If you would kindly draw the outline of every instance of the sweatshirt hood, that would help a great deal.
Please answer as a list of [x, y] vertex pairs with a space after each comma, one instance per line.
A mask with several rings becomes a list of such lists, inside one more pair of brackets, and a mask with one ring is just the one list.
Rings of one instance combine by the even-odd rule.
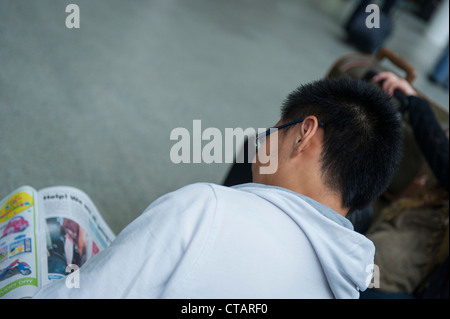
[[308, 238], [316, 253], [335, 298], [359, 298], [359, 291], [364, 291], [370, 284], [373, 272], [375, 247], [368, 238], [354, 231], [351, 222], [340, 214], [324, 205], [317, 202], [308, 197], [280, 187], [251, 183], [235, 186], [235, 188], [252, 193], [268, 201], [282, 210], [301, 228]]

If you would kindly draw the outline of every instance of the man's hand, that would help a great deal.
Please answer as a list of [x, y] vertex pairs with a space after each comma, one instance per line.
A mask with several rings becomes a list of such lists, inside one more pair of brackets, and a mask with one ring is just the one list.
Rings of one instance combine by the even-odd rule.
[[397, 76], [391, 72], [381, 72], [374, 77], [374, 82], [379, 82], [383, 81], [381, 88], [391, 96], [393, 96], [395, 90], [397, 89], [403, 92], [407, 96], [416, 96], [418, 95], [417, 91], [413, 88], [409, 82], [404, 79]]

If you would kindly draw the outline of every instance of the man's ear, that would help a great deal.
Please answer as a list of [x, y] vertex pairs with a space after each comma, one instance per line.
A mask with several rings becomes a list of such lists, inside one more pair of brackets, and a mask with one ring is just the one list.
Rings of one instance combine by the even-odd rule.
[[295, 146], [298, 153], [300, 153], [304, 151], [310, 146], [312, 141], [318, 130], [319, 124], [318, 119], [314, 116], [307, 116], [301, 124], [300, 131], [298, 135], [297, 134], [296, 144]]

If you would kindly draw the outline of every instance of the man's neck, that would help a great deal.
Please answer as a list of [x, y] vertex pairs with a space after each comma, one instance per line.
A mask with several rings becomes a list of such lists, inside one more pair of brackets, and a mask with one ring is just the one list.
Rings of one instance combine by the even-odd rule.
[[332, 209], [341, 215], [345, 217], [348, 213], [349, 209], [342, 206], [342, 197], [335, 192], [330, 190], [320, 182], [321, 185], [315, 185], [312, 181], [306, 185], [292, 185], [288, 184], [280, 185], [273, 185], [275, 186], [279, 186], [290, 190], [308, 197]]
[[306, 192], [297, 192], [299, 193], [309, 197], [314, 200], [332, 209], [341, 215], [345, 217], [348, 213], [349, 209], [347, 208], [342, 207], [342, 201], [341, 196], [340, 196], [334, 192], [326, 190], [327, 191], [321, 191], [317, 193], [310, 192], [304, 191]]

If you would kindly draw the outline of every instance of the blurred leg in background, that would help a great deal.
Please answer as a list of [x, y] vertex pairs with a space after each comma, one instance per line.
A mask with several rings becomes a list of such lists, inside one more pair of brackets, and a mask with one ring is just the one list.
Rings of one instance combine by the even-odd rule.
[[444, 85], [445, 88], [449, 89], [449, 46], [447, 45], [446, 49], [445, 49], [443, 54], [439, 60], [438, 61], [431, 75], [430, 76], [430, 80], [433, 82], [438, 83]]

